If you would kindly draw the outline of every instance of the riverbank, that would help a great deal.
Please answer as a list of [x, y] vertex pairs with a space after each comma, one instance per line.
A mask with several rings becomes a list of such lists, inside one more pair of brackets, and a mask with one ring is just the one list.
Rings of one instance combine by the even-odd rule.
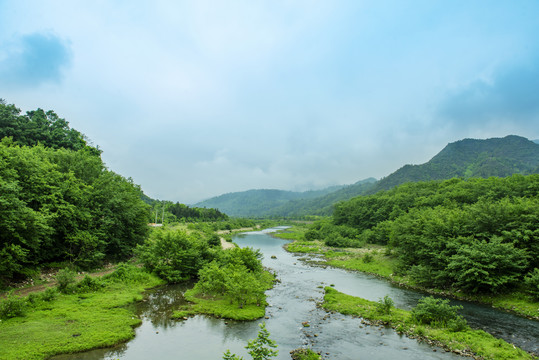
[[131, 266], [124, 266], [120, 269], [93, 282], [86, 282], [95, 285], [74, 287], [66, 295], [52, 288], [41, 295], [31, 294], [25, 298], [18, 298], [23, 308], [22, 315], [0, 320], [0, 360], [41, 360], [59, 354], [80, 352], [96, 348], [112, 346], [133, 338], [135, 334], [133, 329], [141, 323], [129, 305], [142, 300], [145, 289], [161, 285], [163, 281], [141, 269]]
[[419, 324], [413, 319], [410, 311], [392, 308], [387, 312], [380, 312], [379, 303], [344, 294], [330, 287], [326, 287], [322, 307], [328, 311], [335, 311], [347, 315], [362, 317], [367, 325], [373, 325], [390, 326], [398, 332], [410, 337], [425, 341], [432, 345], [439, 346], [447, 350], [463, 356], [470, 356], [476, 359], [535, 359], [537, 358], [516, 347], [481, 330], [472, 330], [468, 326], [459, 331], [452, 331], [445, 327], [440, 327], [429, 325]]
[[480, 303], [505, 311], [534, 320], [539, 320], [539, 303], [532, 301], [526, 294], [518, 293], [495, 295], [471, 295], [456, 291], [426, 288], [415, 283], [409, 277], [397, 275], [395, 269], [397, 264], [397, 260], [388, 248], [380, 245], [368, 245], [362, 248], [340, 248], [328, 247], [321, 241], [304, 241], [302, 235], [305, 229], [292, 228], [284, 232], [272, 235], [280, 238], [294, 241], [285, 245], [285, 249], [290, 252], [321, 255], [324, 259], [319, 263], [348, 270], [365, 272], [385, 279], [398, 286], [431, 294], [444, 296], [459, 300]]
[[[227, 296], [223, 296], [207, 295], [196, 286], [185, 292], [184, 297], [190, 304], [185, 305], [173, 313], [172, 319], [186, 319], [191, 316], [199, 314], [209, 315], [219, 318], [242, 321], [255, 320], [264, 317], [267, 305], [265, 293], [260, 299], [250, 299], [246, 304], [241, 307], [231, 298]], [[264, 277], [268, 280], [264, 290], [268, 290], [272, 288], [275, 276], [267, 270], [264, 270]]]

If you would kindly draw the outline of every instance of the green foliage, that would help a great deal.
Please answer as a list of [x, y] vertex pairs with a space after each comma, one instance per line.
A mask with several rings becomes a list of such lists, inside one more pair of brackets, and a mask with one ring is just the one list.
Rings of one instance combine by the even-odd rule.
[[505, 177], [514, 174], [528, 174], [535, 173], [539, 165], [539, 145], [522, 137], [511, 135], [503, 138], [493, 138], [485, 140], [465, 139], [449, 144], [427, 163], [420, 165], [406, 165], [380, 181], [369, 192], [373, 193], [381, 190], [388, 190], [402, 183], [457, 178], [474, 178]]
[[91, 277], [92, 276], [86, 275], [85, 276], [81, 281], [76, 284], [77, 288], [77, 292], [80, 293], [90, 292], [97, 291], [103, 287], [104, 287], [104, 285], [99, 279]]
[[[265, 360], [270, 359], [278, 355], [278, 350], [272, 350], [277, 348], [277, 344], [269, 338], [270, 334], [266, 328], [265, 323], [261, 323], [257, 338], [250, 340], [245, 348], [247, 349], [253, 360]], [[225, 360], [238, 360], [243, 359], [234, 354], [231, 354], [229, 350], [224, 353], [223, 358]]]
[[249, 351], [249, 353], [254, 360], [266, 360], [271, 358], [277, 356], [278, 352], [277, 350], [271, 350], [277, 348], [277, 344], [269, 338], [270, 334], [266, 328], [265, 323], [259, 324], [260, 328], [258, 333], [257, 338], [249, 341], [246, 347]]
[[50, 110], [46, 112], [42, 109], [38, 109], [34, 111], [28, 111], [26, 115], [20, 115], [21, 111], [12, 104], [6, 104], [0, 101], [0, 139], [7, 137], [11, 137], [18, 145], [34, 146], [38, 144], [57, 149], [61, 148], [73, 150], [78, 150], [87, 149], [95, 154], [100, 154], [100, 150], [92, 147], [88, 145], [84, 135], [74, 129], [71, 129], [68, 122], [64, 119], [60, 118], [54, 111]]
[[390, 314], [392, 309], [394, 308], [394, 301], [387, 295], [385, 295], [384, 298], [378, 299], [380, 300], [376, 303], [377, 311], [384, 314]]
[[399, 332], [433, 340], [443, 344], [445, 348], [462, 353], [464, 349], [468, 354], [485, 359], [533, 359], [531, 355], [509, 343], [495, 337], [481, 330], [474, 330], [465, 325], [464, 319], [459, 319], [449, 320], [445, 326], [439, 322], [433, 322], [433, 325], [419, 324], [413, 320], [411, 311], [394, 308], [390, 315], [384, 314], [377, 311], [375, 302], [341, 293], [334, 289], [326, 286], [322, 307], [330, 311], [337, 311], [343, 314], [357, 316], [376, 322], [380, 322], [392, 326]]
[[528, 274], [525, 278], [525, 285], [526, 283], [528, 293], [536, 300], [539, 300], [539, 269], [535, 268], [533, 271]]
[[22, 316], [24, 315], [26, 308], [26, 302], [22, 298], [18, 297], [8, 294], [5, 299], [0, 300], [0, 319], [7, 319]]
[[526, 252], [521, 249], [517, 249], [510, 243], [502, 243], [500, 238], [495, 238], [488, 242], [473, 242], [460, 246], [455, 254], [450, 258], [447, 268], [452, 279], [454, 279], [454, 285], [470, 293], [486, 293], [490, 292], [495, 293], [507, 288], [515, 285], [527, 265], [526, 256]]
[[56, 275], [57, 286], [59, 291], [65, 293], [66, 293], [71, 290], [71, 286], [76, 282], [75, 276], [76, 278], [76, 273], [73, 271], [67, 268], [63, 269], [61, 269]]
[[65, 353], [74, 353], [92, 349], [109, 347], [127, 341], [135, 336], [133, 327], [139, 325], [140, 321], [133, 312], [135, 308], [127, 306], [135, 301], [140, 300], [145, 289], [160, 285], [162, 281], [140, 269], [135, 268], [138, 272], [146, 274], [139, 277], [144, 281], [124, 283], [110, 279], [99, 290], [81, 294], [57, 294], [52, 288], [43, 293], [34, 295], [32, 300], [27, 297], [25, 317], [14, 317], [0, 322], [0, 330], [1, 358], [14, 360], [47, 359], [55, 355]]
[[319, 360], [323, 358], [317, 353], [310, 349], [304, 348], [301, 348], [291, 351], [291, 356], [293, 360]]
[[249, 304], [261, 305], [265, 298], [264, 292], [271, 286], [273, 279], [267, 272], [263, 271], [261, 263], [261, 255], [259, 251], [248, 248], [235, 248], [222, 252], [218, 258], [202, 268], [199, 272], [199, 280], [195, 287], [199, 291], [206, 294], [223, 297], [230, 299], [231, 303], [236, 303], [240, 309]]
[[141, 245], [137, 246], [137, 255], [146, 268], [155, 273], [160, 277], [170, 282], [180, 282], [197, 276], [198, 272], [213, 256], [206, 241], [197, 233], [188, 234], [187, 232], [180, 230], [157, 229], [151, 233], [150, 237]]
[[[335, 227], [351, 227], [361, 232], [356, 241], [389, 245], [399, 262], [396, 269], [399, 274], [410, 276], [414, 283], [420, 286], [460, 290], [470, 294], [487, 294], [507, 292], [523, 281], [525, 275], [539, 266], [539, 230], [536, 225], [539, 221], [539, 175], [516, 175], [506, 178], [500, 178], [436, 181], [421, 183], [410, 183], [369, 196], [359, 197], [338, 205], [334, 213], [333, 222]], [[315, 223], [308, 231], [326, 240], [326, 244], [333, 244], [334, 238], [322, 236], [322, 231], [327, 225]]]
[[449, 300], [439, 299], [429, 296], [420, 299], [416, 307], [412, 309], [411, 314], [414, 320], [421, 324], [436, 325], [445, 327], [451, 321], [453, 321], [452, 326], [455, 326], [455, 322], [462, 324], [462, 321], [466, 321], [458, 314], [458, 310], [462, 309], [462, 306], [453, 306], [449, 305]]
[[[141, 190], [129, 180], [107, 170], [95, 149], [86, 147], [53, 146], [40, 140], [40, 144], [32, 147], [18, 145], [10, 138], [3, 138], [0, 142], [0, 282], [6, 282], [30, 276], [41, 264], [68, 261], [75, 267], [85, 270], [99, 266], [106, 260], [124, 259], [132, 255], [132, 249], [143, 240], [147, 233], [148, 208], [140, 199]], [[36, 113], [37, 119], [43, 117]], [[2, 113], [0, 104], [0, 118]]]

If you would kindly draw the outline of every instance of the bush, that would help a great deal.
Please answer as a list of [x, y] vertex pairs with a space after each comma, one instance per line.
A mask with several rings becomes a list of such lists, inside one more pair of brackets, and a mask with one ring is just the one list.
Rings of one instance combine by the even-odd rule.
[[48, 302], [49, 302], [55, 299], [57, 295], [57, 293], [55, 289], [53, 288], [47, 288], [45, 291], [40, 294], [42, 300]]
[[81, 293], [86, 292], [96, 291], [103, 287], [104, 285], [97, 279], [93, 278], [88, 275], [86, 275], [77, 285], [77, 292]]
[[455, 321], [466, 321], [457, 314], [458, 310], [462, 309], [462, 306], [453, 306], [449, 305], [449, 300], [437, 299], [431, 296], [422, 298], [418, 301], [418, 305], [411, 311], [413, 319], [419, 323], [432, 325], [445, 326], [452, 320]]
[[516, 248], [510, 243], [502, 243], [501, 238], [493, 237], [489, 242], [483, 241], [482, 242], [476, 241], [461, 246], [455, 255], [451, 256], [450, 261], [447, 267], [448, 274], [454, 279], [454, 285], [470, 293], [501, 293], [517, 283], [527, 265], [527, 260], [526, 251]]
[[64, 293], [69, 291], [71, 287], [75, 282], [75, 276], [76, 276], [75, 272], [69, 269], [66, 268], [61, 270], [57, 272], [56, 279], [58, 286], [57, 284], [59, 291]]
[[220, 236], [214, 233], [214, 234], [211, 235], [208, 240], [208, 244], [211, 246], [221, 246], [221, 243]]
[[210, 259], [209, 247], [206, 241], [201, 238], [197, 233], [188, 234], [184, 231], [162, 230], [153, 232], [143, 245], [137, 247], [136, 252], [144, 266], [161, 278], [173, 283], [180, 282], [196, 277], [199, 270]]
[[374, 258], [373, 254], [369, 253], [365, 253], [365, 254], [362, 259], [364, 263], [369, 263], [373, 261], [374, 259]]
[[463, 331], [464, 330], [468, 328], [467, 321], [461, 316], [457, 316], [457, 318], [449, 320], [447, 323], [447, 327], [450, 331], [455, 332]]
[[379, 299], [379, 300], [376, 305], [376, 308], [378, 312], [384, 314], [388, 314], [388, 316], [391, 312], [391, 310], [394, 306], [394, 301], [387, 295], [385, 295], [383, 299]]
[[0, 301], [0, 319], [7, 319], [24, 315], [24, 312], [26, 307], [26, 303], [23, 299], [19, 297], [15, 297], [8, 293], [7, 299]]
[[528, 293], [536, 300], [539, 300], [539, 269], [535, 267], [534, 271], [530, 272], [525, 278], [525, 282], [527, 289]]

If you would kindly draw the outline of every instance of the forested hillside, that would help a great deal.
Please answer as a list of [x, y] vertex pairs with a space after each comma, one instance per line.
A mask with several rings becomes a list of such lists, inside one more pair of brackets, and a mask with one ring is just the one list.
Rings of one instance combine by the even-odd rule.
[[316, 223], [305, 235], [306, 239], [322, 239], [330, 246], [362, 246], [367, 243], [384, 244], [399, 262], [395, 270], [398, 274], [410, 276], [417, 284], [428, 287], [459, 290], [469, 293], [502, 293], [526, 285], [527, 290], [539, 299], [539, 185], [539, 174], [525, 176], [519, 175], [503, 178], [495, 177], [409, 183], [368, 196], [361, 196], [337, 205], [331, 222]]
[[267, 189], [250, 190], [242, 192], [229, 193], [194, 204], [198, 207], [207, 207], [216, 208], [230, 216], [249, 217], [261, 217], [268, 216], [273, 209], [284, 205], [293, 200], [307, 199], [311, 199], [319, 197], [335, 191], [342, 188], [342, 186], [336, 186], [317, 191], [296, 192], [290, 191]]
[[292, 200], [272, 209], [268, 209], [264, 216], [283, 217], [301, 217], [313, 215], [320, 216], [330, 216], [333, 212], [333, 207], [337, 202], [351, 199], [351, 198], [367, 193], [375, 184], [377, 179], [369, 178], [351, 185], [345, 186], [340, 189], [318, 197], [310, 199], [304, 199]]
[[539, 145], [522, 137], [511, 135], [506, 137], [483, 140], [466, 139], [449, 144], [428, 162], [421, 165], [406, 165], [378, 182], [372, 177], [352, 185], [326, 189], [321, 192], [316, 191], [300, 193], [278, 190], [252, 190], [222, 195], [196, 204], [198, 206], [214, 207], [231, 216], [248, 217], [283, 217], [328, 216], [333, 213], [333, 206], [340, 201], [348, 200], [358, 195], [373, 194], [382, 190], [387, 190], [404, 183], [411, 182], [457, 178], [487, 178], [491, 176], [504, 177], [514, 174], [532, 174], [539, 173]]
[[149, 207], [142, 201], [140, 188], [131, 181], [107, 169], [101, 159], [99, 150], [88, 145], [82, 133], [70, 128], [68, 123], [51, 111], [45, 112], [40, 109], [23, 114], [13, 105], [7, 105], [2, 101], [0, 105], [0, 130], [3, 138], [0, 142], [0, 282], [5, 282], [31, 275], [44, 264], [68, 262], [81, 268], [91, 268], [109, 260], [120, 260], [131, 256], [133, 248], [142, 242], [148, 230]]
[[484, 140], [466, 139], [449, 144], [428, 162], [421, 165], [406, 165], [378, 182], [369, 192], [374, 193], [381, 190], [386, 190], [403, 183], [408, 182], [450, 179], [454, 177], [465, 178], [479, 177], [484, 178], [492, 176], [504, 177], [514, 174], [528, 174], [539, 173], [539, 145], [522, 137], [511, 135], [503, 138], [493, 138]]

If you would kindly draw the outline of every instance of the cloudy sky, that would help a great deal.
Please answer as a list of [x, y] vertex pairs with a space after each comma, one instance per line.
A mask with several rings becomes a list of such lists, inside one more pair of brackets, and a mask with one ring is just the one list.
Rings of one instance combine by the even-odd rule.
[[315, 189], [336, 184], [349, 184], [368, 177], [384, 177], [405, 164], [425, 163], [448, 143], [465, 138], [488, 138], [516, 134], [532, 139], [539, 138], [539, 4], [536, 0], [502, 1], [392, 1], [330, 0], [264, 1], [248, 0], [138, 1], [132, 0], [82, 1], [0, 0], [0, 97], [26, 111], [40, 108], [53, 110], [104, 150], [103, 158], [109, 168], [141, 185], [147, 196], [190, 204], [223, 193], [259, 188], [294, 190]]

